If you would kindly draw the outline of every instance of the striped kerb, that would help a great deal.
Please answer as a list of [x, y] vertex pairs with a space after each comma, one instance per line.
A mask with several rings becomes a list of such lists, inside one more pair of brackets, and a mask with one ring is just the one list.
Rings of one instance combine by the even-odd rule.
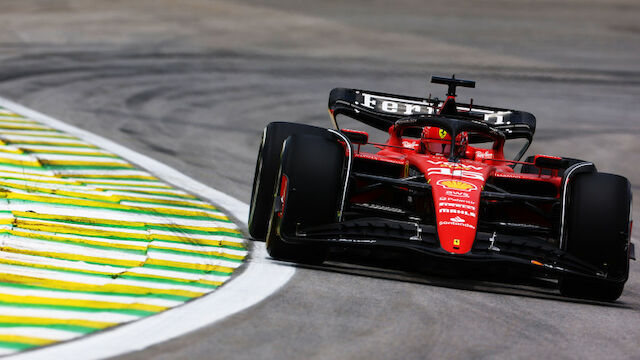
[[213, 206], [186, 192], [173, 188], [115, 155], [77, 138], [0, 107], [0, 356], [75, 338], [163, 311], [210, 292], [222, 285], [241, 264], [247, 253], [241, 232], [225, 215]]

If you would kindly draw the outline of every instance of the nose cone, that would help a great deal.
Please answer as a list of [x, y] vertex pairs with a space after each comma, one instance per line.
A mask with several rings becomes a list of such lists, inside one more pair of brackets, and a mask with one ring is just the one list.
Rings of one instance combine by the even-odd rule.
[[475, 180], [450, 179], [442, 178], [431, 182], [436, 214], [436, 222], [439, 240], [442, 248], [450, 253], [463, 254], [470, 251], [476, 236], [476, 232], [479, 201], [482, 182]]

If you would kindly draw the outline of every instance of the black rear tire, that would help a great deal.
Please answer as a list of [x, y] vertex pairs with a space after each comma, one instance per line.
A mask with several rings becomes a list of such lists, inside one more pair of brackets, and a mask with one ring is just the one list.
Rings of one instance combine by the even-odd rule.
[[596, 279], [570, 275], [560, 279], [560, 292], [566, 296], [605, 301], [615, 301], [622, 293], [629, 271], [629, 227], [631, 203], [631, 192], [629, 180], [621, 176], [602, 173], [586, 173], [577, 175], [570, 184], [570, 191], [566, 217], [566, 251], [572, 255], [597, 267], [607, 274], [607, 279]]
[[287, 139], [284, 144], [278, 184], [279, 194], [283, 176], [286, 177], [286, 194], [280, 217], [276, 212], [279, 200], [275, 201], [266, 242], [267, 251], [275, 259], [306, 263], [321, 263], [325, 260], [327, 253], [327, 246], [315, 244], [299, 244], [288, 243], [282, 239], [282, 234], [294, 234], [298, 227], [311, 226], [332, 223], [336, 221], [343, 183], [344, 148], [334, 139], [326, 137], [299, 135], [294, 135]]
[[292, 135], [301, 134], [326, 134], [326, 129], [308, 125], [302, 124], [283, 122], [272, 122], [264, 129], [259, 149], [257, 158], [252, 191], [248, 224], [248, 229], [251, 236], [255, 239], [264, 239], [266, 235], [274, 197], [274, 192], [280, 160], [281, 153], [284, 140]]

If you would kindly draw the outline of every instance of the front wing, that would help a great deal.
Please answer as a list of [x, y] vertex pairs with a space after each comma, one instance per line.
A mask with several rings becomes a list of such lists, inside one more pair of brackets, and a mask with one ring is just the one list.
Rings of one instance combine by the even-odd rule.
[[287, 243], [319, 243], [342, 247], [379, 247], [409, 249], [432, 257], [467, 262], [495, 262], [508, 263], [525, 267], [532, 271], [558, 275], [570, 274], [613, 281], [625, 281], [626, 279], [612, 279], [602, 270], [570, 254], [541, 238], [530, 235], [516, 235], [500, 233], [478, 232], [471, 251], [465, 254], [451, 254], [440, 247], [435, 226], [412, 222], [373, 217], [345, 221], [336, 223], [297, 229], [294, 234], [280, 233], [281, 238]]

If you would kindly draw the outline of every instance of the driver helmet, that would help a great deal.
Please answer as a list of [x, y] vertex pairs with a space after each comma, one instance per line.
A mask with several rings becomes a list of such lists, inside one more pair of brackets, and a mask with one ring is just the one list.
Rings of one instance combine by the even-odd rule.
[[[423, 153], [446, 156], [449, 157], [451, 150], [451, 137], [446, 130], [437, 127], [429, 126], [424, 127], [421, 135], [420, 148]], [[467, 132], [462, 132], [456, 136], [456, 146], [458, 154], [464, 154], [468, 143], [468, 136]]]

